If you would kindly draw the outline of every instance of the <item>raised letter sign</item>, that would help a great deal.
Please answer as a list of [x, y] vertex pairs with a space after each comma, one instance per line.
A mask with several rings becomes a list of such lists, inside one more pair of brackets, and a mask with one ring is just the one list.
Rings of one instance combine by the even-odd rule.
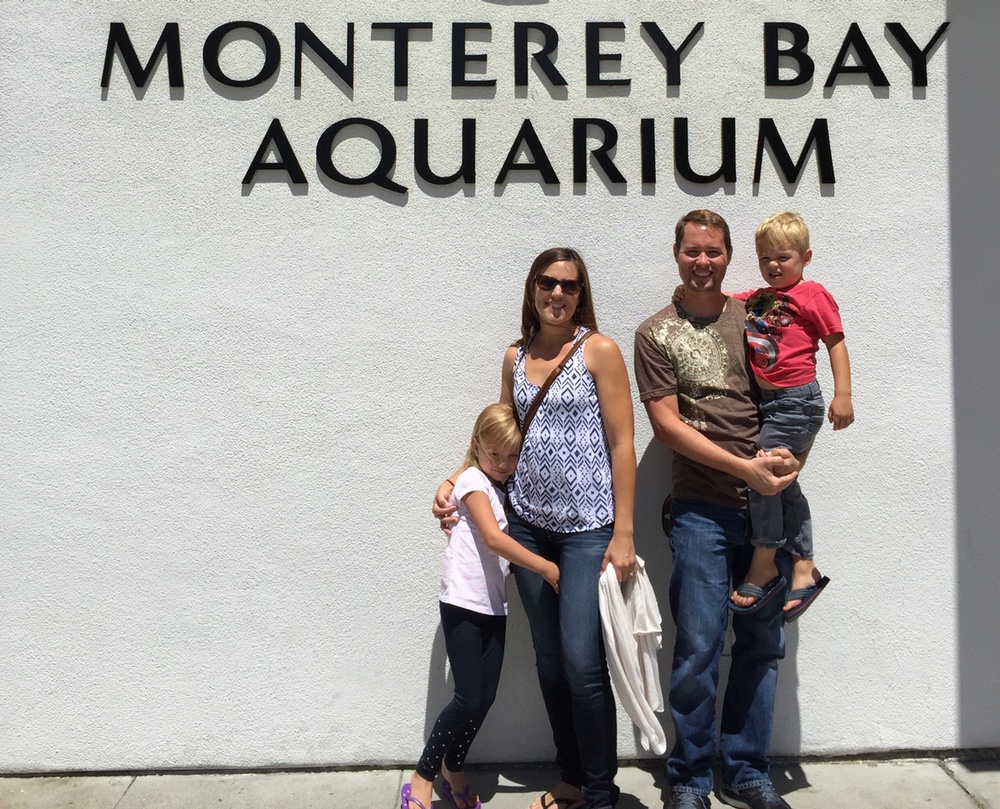
[[414, 159], [415, 169], [419, 177], [435, 185], [448, 185], [459, 180], [468, 184], [475, 184], [476, 174], [475, 168], [476, 162], [476, 119], [462, 119], [462, 143], [461, 164], [457, 172], [445, 177], [436, 174], [429, 168], [429, 119], [416, 119], [414, 134]]
[[[307, 180], [295, 155], [292, 147], [284, 131], [279, 119], [274, 118], [242, 181], [244, 185], [252, 183], [258, 171], [282, 171], [288, 174], [289, 180], [293, 183], [306, 184]], [[272, 148], [278, 161], [271, 163], [265, 162], [265, 157]]]
[[347, 59], [346, 63], [338, 58], [308, 27], [305, 23], [297, 22], [295, 26], [295, 54], [294, 85], [297, 89], [301, 86], [302, 68], [302, 57], [304, 45], [308, 45], [312, 52], [334, 71], [337, 75], [351, 90], [354, 86], [354, 44], [355, 28], [353, 22], [347, 22]]
[[[795, 86], [807, 83], [814, 76], [815, 64], [811, 57], [805, 52], [809, 39], [807, 28], [795, 23], [764, 23], [765, 81], [766, 86]], [[794, 60], [797, 66], [796, 76], [786, 79], [780, 78], [780, 57]], [[792, 35], [792, 45], [787, 49], [779, 49], [779, 34], [782, 30]]]
[[[277, 71], [280, 64], [280, 45], [274, 34], [266, 27], [257, 23], [245, 21], [226, 23], [212, 31], [206, 39], [203, 50], [204, 67], [211, 77], [220, 83], [232, 87], [250, 87], [270, 79]], [[244, 28], [254, 31], [262, 40], [264, 47], [264, 63], [257, 75], [251, 79], [237, 80], [226, 76], [219, 64], [219, 56], [222, 50], [224, 37], [231, 32]]]
[[[886, 87], [890, 84], [888, 80], [857, 23], [852, 23], [841, 47], [824, 87], [828, 88], [834, 86], [837, 76], [842, 73], [861, 74], [867, 74], [873, 86], [878, 87]], [[852, 47], [856, 56], [858, 64], [846, 66], [845, 62]]]
[[480, 62], [485, 64], [487, 60], [487, 54], [468, 54], [465, 49], [466, 45], [466, 33], [471, 30], [482, 30], [491, 31], [491, 25], [487, 23], [461, 23], [455, 22], [452, 27], [452, 87], [496, 86], [496, 79], [467, 79], [467, 63], [472, 62]]
[[621, 53], [608, 54], [600, 52], [601, 38], [601, 33], [603, 29], [624, 30], [626, 25], [622, 22], [587, 22], [586, 27], [586, 73], [588, 86], [630, 86], [630, 79], [601, 79], [602, 63], [609, 62], [620, 65], [622, 57]]
[[835, 183], [831, 144], [827, 119], [816, 119], [797, 161], [793, 163], [784, 145], [773, 119], [767, 118], [760, 120], [753, 183], [759, 185], [765, 144], [770, 145], [772, 153], [785, 179], [790, 183], [796, 182], [805, 165], [810, 147], [815, 143], [820, 183], [829, 184]]
[[680, 67], [683, 55], [695, 36], [703, 29], [704, 23], [699, 21], [679, 47], [675, 49], [655, 22], [642, 22], [641, 26], [647, 33], [655, 46], [663, 56], [666, 63], [667, 86], [679, 86], [681, 82]]
[[181, 60], [181, 54], [178, 23], [166, 23], [162, 33], [145, 67], [141, 64], [129, 37], [124, 23], [111, 22], [105, 60], [102, 75], [101, 88], [109, 88], [112, 62], [116, 46], [133, 84], [138, 88], [146, 86], [156, 66], [161, 53], [166, 48], [169, 84], [170, 88], [180, 88], [184, 87]]
[[[501, 185], [506, 182], [508, 174], [513, 171], [524, 172], [536, 171], [541, 173], [543, 183], [558, 184], [559, 180], [545, 152], [530, 120], [525, 119], [512, 146], [496, 180], [494, 185]], [[529, 163], [515, 163], [517, 155], [522, 147], [526, 148], [534, 161]]]
[[372, 30], [392, 30], [394, 34], [394, 87], [408, 87], [408, 54], [409, 34], [410, 30], [432, 30], [432, 23], [424, 22], [422, 23], [372, 23]]
[[945, 21], [938, 29], [925, 48], [921, 49], [914, 41], [901, 23], [886, 23], [886, 27], [911, 59], [912, 87], [927, 87], [927, 69], [928, 55], [943, 35], [950, 24]]
[[[391, 176], [396, 161], [397, 149], [396, 143], [390, 131], [383, 125], [376, 121], [362, 118], [348, 118], [340, 121], [330, 126], [318, 139], [316, 151], [317, 166], [328, 177], [338, 182], [348, 185], [361, 185], [374, 184], [398, 193], [407, 194], [407, 188], [394, 182]], [[354, 125], [370, 129], [378, 139], [380, 156], [378, 165], [368, 174], [359, 178], [354, 178], [344, 174], [333, 163], [333, 150], [335, 138], [341, 130]]]
[[544, 38], [542, 49], [532, 54], [532, 58], [553, 86], [566, 86], [567, 82], [555, 66], [550, 56], [558, 46], [558, 33], [555, 28], [545, 23], [516, 22], [514, 28], [515, 72], [515, 86], [523, 87], [528, 85], [528, 33], [532, 30], [540, 32]]
[[607, 120], [592, 118], [584, 118], [573, 120], [573, 153], [574, 157], [573, 182], [583, 184], [587, 183], [588, 129], [591, 124], [600, 129], [602, 137], [601, 145], [590, 151], [610, 182], [618, 184], [625, 184], [626, 180], [614, 163], [609, 153], [616, 146], [618, 139], [617, 129]]
[[656, 184], [656, 178], [655, 119], [645, 118], [640, 120], [641, 183], [645, 184]]
[[737, 179], [736, 156], [736, 118], [723, 118], [721, 122], [722, 154], [722, 164], [714, 174], [704, 175], [697, 173], [691, 168], [689, 146], [689, 130], [687, 118], [675, 118], [674, 123], [674, 157], [676, 170], [680, 176], [692, 183], [707, 184], [721, 179], [729, 183], [735, 183]]

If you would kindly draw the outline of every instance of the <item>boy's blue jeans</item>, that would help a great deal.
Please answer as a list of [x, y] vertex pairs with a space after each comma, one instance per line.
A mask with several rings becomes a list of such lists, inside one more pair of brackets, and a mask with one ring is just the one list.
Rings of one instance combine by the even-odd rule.
[[[713, 789], [712, 763], [716, 750], [716, 709], [720, 659], [730, 613], [728, 606], [733, 581], [741, 581], [753, 550], [748, 544], [748, 511], [701, 502], [672, 501], [670, 543], [673, 559], [669, 596], [676, 632], [669, 700], [677, 740], [665, 766], [672, 791], [708, 795]], [[732, 614], [735, 640], [731, 653], [731, 666], [725, 692], [719, 745], [725, 783], [738, 789], [768, 784], [768, 752], [771, 739], [778, 661], [784, 657], [783, 604], [778, 598], [751, 614]], [[779, 553], [780, 563], [785, 566], [788, 559]]]
[[[796, 455], [805, 451], [811, 446], [825, 419], [825, 406], [818, 381], [802, 386], [777, 390], [760, 390], [761, 425], [758, 446], [765, 450], [786, 448]], [[809, 505], [796, 479], [778, 495], [765, 496], [750, 489], [749, 500], [753, 532], [752, 545], [763, 548], [785, 548], [796, 556], [805, 559], [813, 559], [813, 537]]]
[[613, 532], [613, 525], [577, 533], [558, 533], [532, 525], [508, 509], [508, 533], [523, 546], [557, 563], [561, 569], [558, 595], [542, 577], [516, 565], [511, 566], [531, 631], [540, 686], [551, 727], [562, 781], [580, 787], [589, 809], [611, 809], [618, 802], [619, 788], [613, 783], [617, 770], [617, 735], [616, 710], [602, 639], [598, 595], [601, 564]]

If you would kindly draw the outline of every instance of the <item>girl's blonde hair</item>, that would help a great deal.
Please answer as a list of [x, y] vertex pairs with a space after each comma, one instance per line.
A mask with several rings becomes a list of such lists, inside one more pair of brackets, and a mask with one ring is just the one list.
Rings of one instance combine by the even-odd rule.
[[511, 404], [496, 403], [487, 406], [480, 414], [475, 423], [465, 461], [466, 466], [475, 466], [481, 469], [475, 445], [478, 444], [480, 449], [485, 452], [508, 452], [521, 447], [521, 433]]

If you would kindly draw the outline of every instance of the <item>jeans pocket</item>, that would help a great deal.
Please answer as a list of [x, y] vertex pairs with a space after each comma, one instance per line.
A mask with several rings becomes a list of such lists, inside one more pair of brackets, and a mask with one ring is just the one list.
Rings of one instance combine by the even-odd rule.
[[822, 402], [818, 403], [810, 402], [803, 405], [802, 412], [809, 426], [814, 432], [818, 432], [825, 420], [826, 412], [825, 406]]

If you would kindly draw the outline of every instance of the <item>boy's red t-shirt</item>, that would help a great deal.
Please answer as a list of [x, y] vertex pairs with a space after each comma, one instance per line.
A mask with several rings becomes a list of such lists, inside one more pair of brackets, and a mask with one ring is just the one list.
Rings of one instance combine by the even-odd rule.
[[801, 281], [794, 286], [784, 289], [763, 288], [734, 295], [736, 299], [746, 302], [745, 330], [751, 365], [755, 375], [776, 387], [787, 388], [808, 384], [816, 379], [816, 355], [820, 341], [833, 334], [844, 333], [838, 306], [832, 295], [819, 283], [812, 281]]

